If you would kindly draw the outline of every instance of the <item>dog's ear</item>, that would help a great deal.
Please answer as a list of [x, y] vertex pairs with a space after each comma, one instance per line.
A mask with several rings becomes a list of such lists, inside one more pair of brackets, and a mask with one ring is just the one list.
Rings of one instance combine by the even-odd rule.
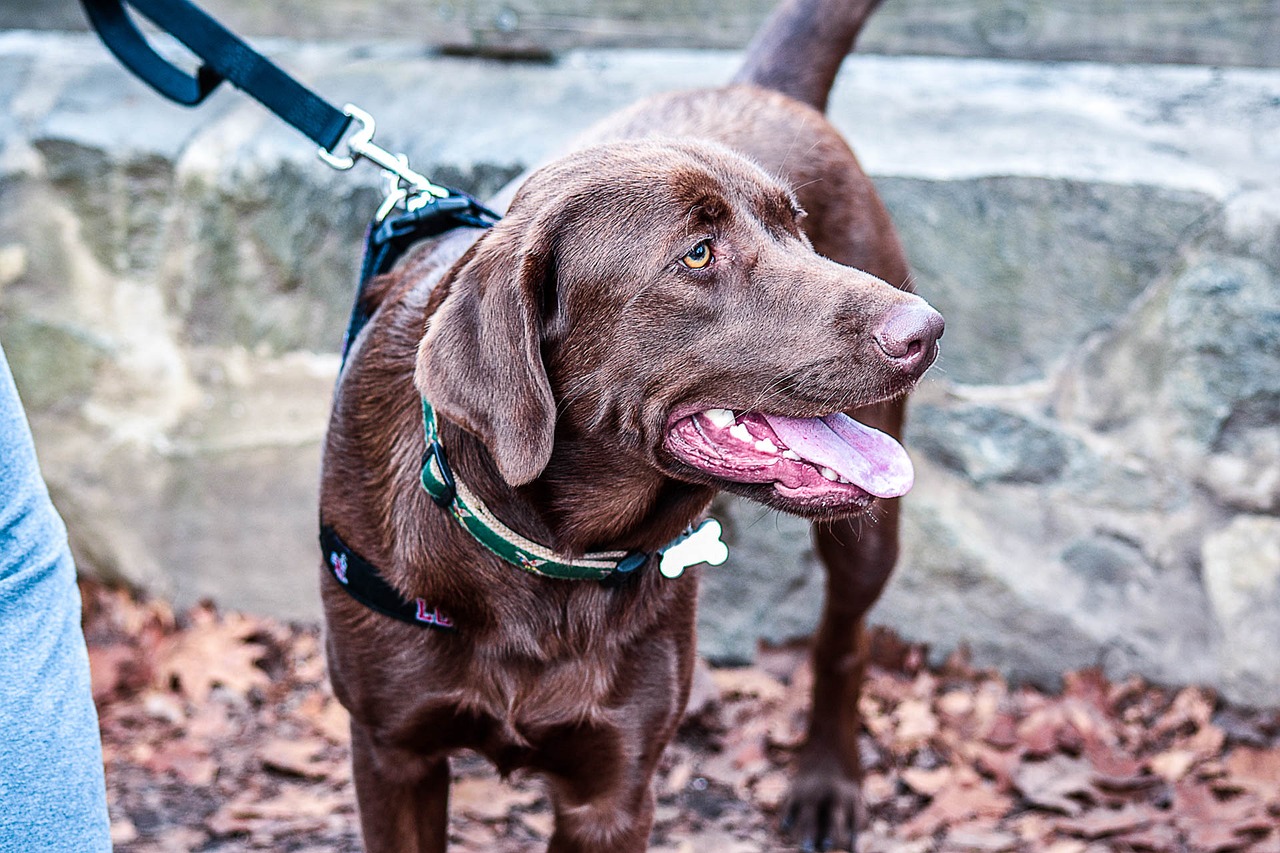
[[418, 352], [415, 383], [420, 393], [443, 415], [479, 437], [488, 448], [503, 478], [515, 487], [533, 481], [548, 464], [553, 446], [556, 408], [541, 351], [542, 325], [540, 297], [551, 267], [552, 244], [545, 229], [536, 226], [521, 228], [510, 217], [491, 229], [455, 266], [450, 281], [440, 282], [450, 291], [429, 321]]

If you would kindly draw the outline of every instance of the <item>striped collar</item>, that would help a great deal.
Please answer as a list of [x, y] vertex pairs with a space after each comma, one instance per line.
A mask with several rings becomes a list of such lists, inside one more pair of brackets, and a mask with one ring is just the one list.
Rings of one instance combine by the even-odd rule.
[[447, 510], [472, 537], [498, 557], [533, 574], [552, 578], [602, 580], [616, 573], [629, 573], [645, 564], [651, 556], [659, 555], [659, 571], [667, 578], [678, 578], [686, 568], [701, 563], [719, 565], [727, 559], [728, 549], [720, 539], [721, 525], [711, 517], [687, 529], [671, 542], [654, 552], [634, 551], [611, 551], [591, 552], [573, 558], [562, 555], [515, 532], [501, 522], [475, 494], [452, 474], [439, 438], [437, 419], [434, 409], [426, 399], [422, 400], [426, 444], [421, 477], [422, 486], [436, 503]]

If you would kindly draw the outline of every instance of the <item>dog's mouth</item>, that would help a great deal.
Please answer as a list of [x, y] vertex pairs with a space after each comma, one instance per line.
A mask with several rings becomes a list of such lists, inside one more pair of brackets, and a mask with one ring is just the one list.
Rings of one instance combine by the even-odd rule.
[[834, 510], [866, 508], [874, 497], [893, 498], [907, 494], [914, 482], [914, 469], [903, 447], [894, 438], [838, 412], [821, 417], [797, 418], [753, 412], [736, 413], [726, 409], [711, 409], [676, 418], [667, 431], [665, 445], [670, 452], [687, 465], [728, 483], [771, 485], [774, 494], [786, 508]]

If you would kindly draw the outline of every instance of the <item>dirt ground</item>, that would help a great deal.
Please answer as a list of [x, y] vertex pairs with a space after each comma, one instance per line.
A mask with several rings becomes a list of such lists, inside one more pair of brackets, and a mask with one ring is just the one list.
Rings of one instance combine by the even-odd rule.
[[[925, 667], [925, 651], [877, 631], [862, 706], [866, 722], [862, 737], [870, 820], [858, 843], [858, 851], [1032, 851], [1039, 853], [1222, 851], [1280, 852], [1280, 711], [1232, 708], [1203, 688], [1165, 689], [1132, 678], [1115, 684], [1091, 669], [1066, 675], [1059, 694], [1008, 684], [993, 673], [976, 671], [959, 654], [939, 669]], [[348, 763], [347, 717], [328, 690], [317, 630], [201, 607], [176, 615], [162, 602], [136, 600], [123, 592], [85, 583], [86, 628], [103, 736], [113, 836], [120, 853], [175, 851], [358, 851], [360, 847]], [[803, 648], [765, 649], [753, 668], [699, 670], [689, 715], [662, 763], [652, 848], [663, 853], [747, 853], [787, 849], [777, 835], [778, 811], [786, 792], [788, 759], [800, 743], [809, 674]], [[551, 831], [551, 815], [541, 784], [531, 777], [500, 781], [481, 759], [467, 755], [453, 762], [450, 851], [540, 851]]]

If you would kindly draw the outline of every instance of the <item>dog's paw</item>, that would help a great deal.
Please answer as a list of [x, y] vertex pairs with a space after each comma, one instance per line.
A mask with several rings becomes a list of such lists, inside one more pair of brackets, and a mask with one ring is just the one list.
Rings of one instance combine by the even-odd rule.
[[858, 828], [864, 824], [865, 816], [860, 780], [840, 766], [839, 761], [829, 757], [806, 760], [802, 757], [782, 812], [782, 831], [806, 853], [821, 851], [851, 851], [855, 849]]

